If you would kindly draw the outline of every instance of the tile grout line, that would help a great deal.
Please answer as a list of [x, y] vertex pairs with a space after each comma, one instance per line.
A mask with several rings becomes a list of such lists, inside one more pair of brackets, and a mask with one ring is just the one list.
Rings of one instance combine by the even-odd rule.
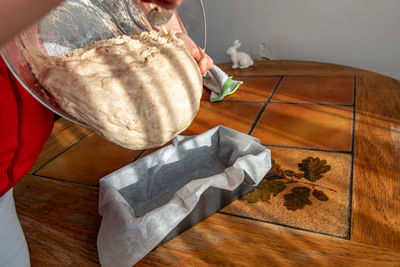
[[257, 76], [241, 75], [231, 75], [229, 76], [233, 76], [233, 78], [239, 77], [242, 78], [273, 78], [282, 77], [282, 75], [278, 75], [279, 74], [275, 75], [270, 75], [264, 76], [266, 75]]
[[248, 133], [248, 135], [251, 135], [258, 122], [266, 109], [272, 98], [274, 94], [280, 85], [284, 77], [285, 76], [280, 76], [280, 78], [278, 82], [276, 84], [274, 88], [269, 96], [265, 102], [259, 113], [256, 118], [250, 129]]
[[352, 152], [351, 151], [347, 151], [331, 150], [315, 148], [305, 147], [290, 146], [280, 145], [270, 144], [266, 143], [262, 143], [263, 146], [267, 146], [281, 148], [285, 148], [299, 150], [305, 150], [323, 152], [331, 153], [346, 154], [350, 154], [351, 156]]
[[352, 128], [352, 143], [351, 152], [352, 150], [351, 157], [351, 168], [349, 188], [349, 197], [348, 202], [349, 200], [348, 213], [348, 230], [347, 237], [350, 241], [351, 239], [351, 227], [353, 215], [352, 207], [353, 195], [353, 190], [354, 170], [354, 151], [355, 133], [355, 129], [356, 117], [355, 119], [356, 113], [356, 103], [357, 83], [357, 76], [355, 76], [354, 79], [354, 88], [353, 95], [354, 93], [353, 100], [353, 120], [352, 118], [353, 123]]
[[[334, 104], [326, 103], [311, 103], [305, 102], [269, 102], [269, 104], [278, 104], [295, 105], [299, 105], [322, 106], [342, 107], [353, 107], [353, 104], [338, 104], [332, 103]], [[265, 103], [265, 101], [245, 100], [222, 100], [218, 102], [222, 102], [239, 103]], [[203, 99], [200, 101], [207, 102], [211, 102], [211, 101], [207, 99]]]
[[[322, 75], [308, 74], [304, 74], [298, 73], [300, 74], [293, 74], [288, 73], [284, 74], [285, 77], [297, 77], [316, 78], [326, 77], [335, 78], [349, 78], [354, 77], [354, 73], [350, 74], [338, 74], [332, 75], [326, 74]], [[238, 77], [251, 78], [267, 78], [271, 77], [272, 78], [277, 77], [281, 77], [282, 75], [283, 74], [270, 74], [264, 75], [266, 74], [246, 75], [235, 74], [231, 73], [231, 74], [228, 73], [230, 70], [226, 71], [223, 72], [226, 72], [229, 76], [233, 76], [234, 78]]]
[[269, 221], [256, 218], [249, 217], [241, 215], [231, 213], [222, 211], [217, 211], [217, 213], [240, 218], [250, 220], [264, 223], [281, 226], [284, 227], [301, 231], [313, 233], [342, 239], [346, 239], [346, 237], [343, 237], [335, 235], [322, 232], [314, 231], [309, 229], [301, 228], [289, 225]]
[[35, 175], [36, 175], [36, 173], [42, 169], [51, 162], [55, 160], [57, 158], [62, 154], [67, 151], [71, 148], [77, 144], [82, 140], [92, 133], [94, 132], [91, 129], [87, 134], [78, 139], [77, 141], [70, 145], [62, 151], [49, 160], [44, 164], [38, 168], [38, 169], [31, 173]]
[[82, 186], [84, 187], [88, 187], [96, 189], [99, 189], [99, 186], [93, 185], [84, 184], [76, 182], [66, 180], [58, 179], [60, 178], [55, 178], [47, 176], [35, 174], [33, 174], [31, 175], [37, 177], [41, 178], [55, 181], [69, 184], [74, 185]]
[[351, 107], [354, 105], [352, 104], [338, 104], [322, 103], [318, 103], [296, 102], [270, 102], [270, 104], [278, 104], [295, 105], [303, 105], [320, 106], [325, 106], [342, 107]]
[[[354, 149], [354, 143], [355, 111], [355, 104], [356, 82], [356, 77], [354, 77], [353, 94], [354, 94], [353, 101], [352, 105], [340, 104], [328, 104], [306, 103], [301, 103], [279, 102], [270, 102], [273, 96], [280, 84], [283, 78], [281, 75], [281, 78], [272, 92], [270, 96], [264, 105], [263, 109], [257, 117], [255, 122], [250, 130], [249, 134], [251, 134], [255, 127], [265, 110], [268, 104], [283, 104], [306, 105], [331, 106], [336, 106], [353, 107], [353, 115], [352, 122], [353, 120], [352, 131], [352, 144], [351, 151], [335, 151], [313, 148], [308, 148], [285, 146], [267, 144], [262, 145], [270, 146], [287, 148], [317, 151], [324, 152], [339, 153], [348, 154], [352, 155], [351, 160], [350, 186], [349, 203], [349, 211], [348, 215], [351, 216], [351, 208], [352, 186], [353, 167]], [[273, 224], [290, 228], [309, 232], [316, 233], [339, 238], [344, 239], [350, 239], [351, 220], [348, 216], [349, 223], [347, 229], [348, 234], [344, 237], [311, 230], [273, 222], [271, 222], [254, 218], [218, 211], [218, 213], [242, 218], [247, 219]]]
[[[219, 102], [223, 102], [240, 103], [265, 103], [265, 101], [248, 100], [224, 100], [224, 99], [220, 101], [216, 101]], [[207, 102], [211, 102], [211, 101], [207, 99], [203, 99], [200, 101]]]

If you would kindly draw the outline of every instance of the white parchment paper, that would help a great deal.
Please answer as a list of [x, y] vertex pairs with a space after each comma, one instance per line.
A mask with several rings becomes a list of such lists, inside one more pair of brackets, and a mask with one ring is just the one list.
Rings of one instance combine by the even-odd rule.
[[260, 144], [257, 139], [223, 126], [219, 126], [202, 134], [191, 137], [185, 137], [179, 136], [173, 140], [173, 144], [132, 163], [101, 179], [100, 184], [99, 213], [103, 216], [98, 236], [97, 246], [101, 265], [105, 267], [113, 266], [124, 267], [130, 267], [141, 259], [160, 243], [166, 235], [180, 223], [195, 207], [204, 191], [211, 187], [228, 190], [233, 190], [243, 183], [245, 175], [252, 179], [255, 187], [271, 168], [270, 151]]

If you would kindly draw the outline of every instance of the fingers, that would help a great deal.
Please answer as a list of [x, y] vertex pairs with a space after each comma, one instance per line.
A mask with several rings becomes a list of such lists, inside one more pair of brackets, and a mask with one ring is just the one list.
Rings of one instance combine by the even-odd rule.
[[208, 55], [204, 53], [202, 58], [198, 61], [201, 74], [204, 75], [213, 65], [213, 61]]
[[203, 76], [213, 65], [213, 60], [199, 47], [197, 46], [189, 36], [183, 33], [176, 33], [176, 35], [179, 39], [183, 40], [186, 45], [187, 48], [193, 57], [199, 65], [200, 71]]
[[[188, 35], [181, 32], [184, 31], [185, 33], [185, 29], [180, 21], [179, 17], [174, 14], [168, 23], [164, 25], [168, 30], [175, 31], [177, 37], [183, 40], [192, 56], [196, 61], [198, 63], [201, 74], [203, 75], [211, 68], [213, 64], [213, 60], [199, 47], [194, 43]], [[181, 4], [182, 0], [142, 0], [142, 2], [150, 3], [154, 3], [164, 8], [168, 9], [172, 9], [176, 8]]]
[[166, 9], [175, 9], [181, 4], [182, 0], [142, 0], [142, 2], [151, 2], [158, 5], [159, 6]]

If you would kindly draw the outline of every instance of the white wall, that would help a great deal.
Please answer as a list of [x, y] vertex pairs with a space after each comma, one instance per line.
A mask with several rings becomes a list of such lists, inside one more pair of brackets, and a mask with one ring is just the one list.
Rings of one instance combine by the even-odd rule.
[[400, 79], [400, 0], [277, 0], [204, 0], [207, 22], [208, 39], [207, 46], [207, 51], [217, 63], [230, 61], [225, 52], [226, 48], [237, 38], [241, 40], [242, 46], [239, 50], [250, 52], [255, 58], [260, 43], [266, 42], [274, 59], [284, 59], [307, 60], [334, 63], [366, 69]]

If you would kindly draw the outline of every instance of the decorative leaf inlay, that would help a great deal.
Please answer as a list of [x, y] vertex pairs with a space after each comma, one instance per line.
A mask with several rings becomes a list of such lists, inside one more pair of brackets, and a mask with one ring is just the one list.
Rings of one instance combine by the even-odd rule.
[[312, 203], [309, 199], [310, 193], [310, 189], [307, 187], [296, 187], [291, 190], [292, 193], [284, 195], [284, 199], [285, 201], [283, 205], [289, 210], [295, 211], [298, 209], [302, 209], [307, 205], [312, 205]]
[[266, 202], [270, 201], [271, 193], [274, 197], [281, 192], [286, 189], [287, 186], [283, 182], [274, 180], [267, 180], [263, 179], [260, 183], [258, 187], [254, 189], [250, 192], [242, 197], [241, 200], [245, 200], [250, 203], [255, 203], [259, 201], [260, 200]]
[[285, 176], [284, 172], [281, 168], [280, 165], [275, 162], [276, 161], [272, 159], [271, 161], [272, 165], [271, 168], [267, 174], [264, 178], [264, 179], [269, 180], [277, 179], [281, 179], [285, 178]]
[[316, 181], [322, 178], [324, 174], [331, 170], [331, 166], [327, 164], [327, 160], [321, 160], [318, 158], [308, 157], [298, 164], [299, 170], [304, 173], [297, 173], [292, 170], [284, 170], [272, 158], [272, 165], [270, 170], [258, 186], [247, 194], [241, 197], [241, 200], [246, 201], [249, 203], [255, 203], [259, 201], [268, 202], [271, 198], [271, 194], [275, 197], [280, 193], [286, 190], [289, 184], [302, 184], [302, 187], [295, 187], [291, 189], [291, 193], [288, 193], [283, 196], [284, 200], [284, 205], [288, 210], [295, 211], [299, 209], [303, 209], [306, 205], [312, 205], [312, 201], [309, 199], [311, 190], [313, 197], [320, 201], [328, 201], [329, 197], [321, 190], [315, 189], [315, 187], [325, 189], [333, 192], [337, 192], [330, 188], [324, 187], [314, 183]]
[[258, 188], [256, 188], [241, 197], [240, 200], [243, 200], [248, 202], [249, 203], [256, 203], [261, 199], [261, 195], [262, 191]]
[[284, 174], [289, 177], [294, 177], [295, 173], [294, 171], [290, 170], [286, 170], [285, 169]]
[[287, 187], [284, 182], [274, 180], [268, 181], [267, 188], [270, 190], [274, 197], [278, 194], [286, 189]]
[[300, 179], [304, 177], [304, 173], [295, 173], [294, 176], [294, 178]]
[[327, 165], [327, 161], [325, 160], [321, 160], [318, 158], [308, 157], [308, 158], [301, 161], [303, 162], [298, 164], [299, 170], [304, 172], [304, 178], [312, 182], [314, 182], [322, 178], [324, 173], [329, 172], [327, 171], [331, 170], [331, 166]]
[[327, 195], [322, 191], [320, 190], [314, 189], [312, 193], [312, 195], [316, 198], [321, 201], [327, 201], [329, 199]]

